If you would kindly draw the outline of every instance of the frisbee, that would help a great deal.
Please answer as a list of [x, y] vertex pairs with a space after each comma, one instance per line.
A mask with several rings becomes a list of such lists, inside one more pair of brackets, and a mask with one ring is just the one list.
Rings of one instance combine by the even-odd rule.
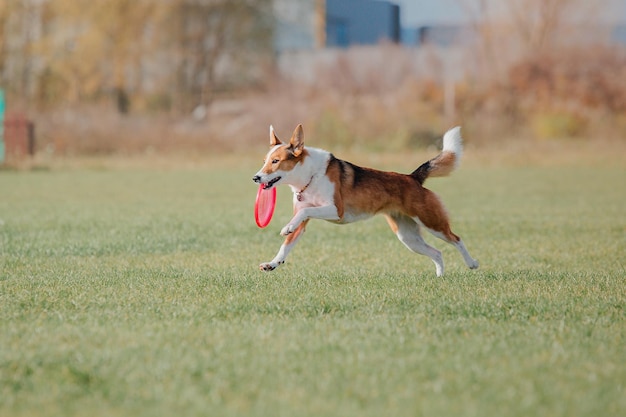
[[266, 191], [261, 183], [258, 189], [255, 204], [255, 211], [254, 209], [255, 219], [258, 227], [263, 228], [269, 224], [273, 215], [276, 203], [276, 188], [274, 187]]

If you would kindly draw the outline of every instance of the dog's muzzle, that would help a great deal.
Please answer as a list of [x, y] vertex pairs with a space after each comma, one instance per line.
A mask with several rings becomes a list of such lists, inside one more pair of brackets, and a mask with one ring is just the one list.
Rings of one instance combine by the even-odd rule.
[[269, 189], [283, 177], [279, 176], [271, 180], [266, 183], [261, 182], [261, 178], [258, 174], [253, 177], [253, 181], [255, 182], [263, 185], [263, 189]]

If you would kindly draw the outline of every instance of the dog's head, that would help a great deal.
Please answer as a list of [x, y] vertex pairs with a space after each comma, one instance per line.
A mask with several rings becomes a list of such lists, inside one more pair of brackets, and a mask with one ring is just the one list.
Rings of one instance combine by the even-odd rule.
[[270, 126], [270, 149], [265, 158], [263, 167], [259, 170], [253, 178], [254, 182], [262, 184], [264, 189], [269, 189], [281, 182], [289, 183], [290, 178], [294, 175], [294, 169], [302, 160], [305, 156], [304, 141], [304, 135], [302, 125], [298, 125], [293, 133], [289, 143], [282, 143], [276, 135], [272, 126]]

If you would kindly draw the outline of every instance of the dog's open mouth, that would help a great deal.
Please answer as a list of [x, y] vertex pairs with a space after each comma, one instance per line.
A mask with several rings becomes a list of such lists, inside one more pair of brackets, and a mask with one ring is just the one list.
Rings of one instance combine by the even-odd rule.
[[274, 184], [278, 182], [281, 178], [282, 177], [278, 176], [270, 181], [266, 184], [263, 184], [263, 189], [265, 189], [266, 190], [271, 188]]

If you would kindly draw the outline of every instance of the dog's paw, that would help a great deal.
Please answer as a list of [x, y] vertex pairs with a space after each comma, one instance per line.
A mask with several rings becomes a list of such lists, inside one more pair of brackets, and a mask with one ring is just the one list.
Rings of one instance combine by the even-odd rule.
[[473, 259], [473, 262], [472, 262], [468, 265], [470, 269], [477, 269], [479, 266], [479, 262], [477, 260]]
[[267, 272], [275, 270], [278, 266], [282, 264], [283, 262], [278, 263], [272, 262], [266, 262], [268, 263], [263, 263], [259, 265], [259, 269], [262, 271]]
[[285, 236], [289, 235], [289, 234], [293, 233], [296, 228], [294, 225], [290, 223], [290, 224], [287, 225], [281, 230], [280, 235]]
[[263, 263], [259, 265], [259, 269], [266, 272], [273, 271], [277, 266], [277, 265], [270, 263]]

